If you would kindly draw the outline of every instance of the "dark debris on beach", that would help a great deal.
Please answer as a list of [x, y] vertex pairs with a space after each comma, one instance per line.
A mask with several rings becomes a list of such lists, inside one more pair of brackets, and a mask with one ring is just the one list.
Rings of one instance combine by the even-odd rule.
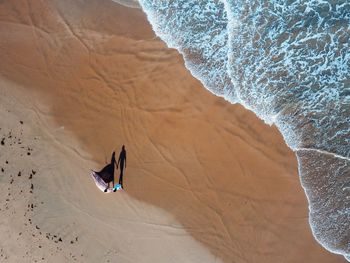
[[[72, 245], [78, 242], [78, 237], [66, 240], [58, 233], [53, 234], [48, 232], [44, 235], [42, 228], [39, 224], [34, 224], [33, 220], [36, 210], [45, 202], [37, 200], [38, 196], [34, 195], [35, 183], [35, 178], [39, 171], [32, 167], [21, 167], [22, 162], [21, 158], [32, 157], [35, 152], [33, 144], [25, 146], [27, 140], [23, 137], [23, 128], [24, 122], [21, 120], [18, 127], [11, 129], [6, 134], [5, 129], [0, 128], [0, 131], [5, 134], [0, 135], [1, 140], [0, 143], [2, 147], [0, 154], [1, 176], [4, 178], [8, 177], [9, 186], [6, 192], [1, 193], [6, 196], [0, 204], [0, 213], [7, 213], [6, 216], [13, 217], [18, 219], [17, 213], [21, 213], [17, 202], [16, 207], [14, 202], [23, 199], [25, 205], [23, 212], [23, 226], [18, 229], [18, 239], [26, 237], [32, 239], [32, 242], [36, 243], [40, 251], [45, 251], [44, 247], [48, 245], [48, 241], [44, 242], [44, 237], [52, 242], [50, 248], [54, 243], [55, 251], [62, 253], [62, 247], [58, 244], [63, 243]], [[0, 248], [0, 262], [11, 259], [11, 253], [6, 253], [3, 248]], [[44, 253], [42, 257], [32, 258], [32, 262], [37, 262], [45, 260]], [[27, 247], [26, 256], [32, 255], [31, 247]], [[71, 258], [76, 262], [76, 256], [70, 253]], [[35, 136], [33, 143], [38, 140]], [[14, 153], [18, 156], [13, 158]], [[14, 167], [18, 167], [15, 172]], [[51, 252], [51, 256], [55, 252]], [[11, 159], [11, 165], [9, 161]]]

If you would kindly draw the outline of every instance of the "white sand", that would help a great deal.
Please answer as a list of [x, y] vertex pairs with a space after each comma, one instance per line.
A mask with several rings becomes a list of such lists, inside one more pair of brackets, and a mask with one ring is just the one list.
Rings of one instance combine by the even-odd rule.
[[[23, 1], [15, 0], [0, 4], [0, 74], [10, 80], [1, 79], [0, 86], [1, 137], [7, 135], [10, 130], [21, 138], [23, 146], [33, 149], [30, 156], [19, 144], [1, 146], [0, 165], [6, 169], [1, 175], [0, 247], [3, 261], [6, 256], [8, 262], [31, 262], [38, 260], [49, 262], [126, 262], [294, 262], [345, 262], [342, 257], [330, 254], [317, 244], [313, 238], [307, 220], [307, 203], [297, 175], [296, 160], [275, 128], [267, 127], [252, 114], [241, 107], [231, 105], [205, 91], [183, 66], [181, 58], [154, 37], [141, 11], [122, 7], [109, 1]], [[125, 192], [105, 194], [98, 190], [89, 176], [89, 170], [102, 168], [113, 149], [119, 150], [122, 144], [126, 145], [128, 157], [125, 179]], [[32, 179], [27, 179], [32, 169], [37, 172]], [[34, 186], [33, 194], [29, 193], [31, 180]], [[33, 211], [27, 208], [33, 202]]]

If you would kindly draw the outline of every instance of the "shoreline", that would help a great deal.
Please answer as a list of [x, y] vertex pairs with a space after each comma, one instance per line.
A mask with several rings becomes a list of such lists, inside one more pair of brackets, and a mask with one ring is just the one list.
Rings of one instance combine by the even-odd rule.
[[[179, 55], [155, 38], [141, 11], [128, 9], [105, 3], [98, 6], [106, 22], [99, 33], [95, 26], [97, 0], [86, 8], [83, 21], [78, 20], [73, 12], [58, 20], [59, 13], [71, 7], [64, 1], [60, 4], [48, 6], [49, 14], [37, 16], [48, 24], [40, 24], [49, 34], [37, 29], [38, 39], [23, 28], [19, 31], [27, 41], [21, 41], [10, 33], [9, 44], [1, 43], [4, 50], [0, 57], [15, 63], [0, 66], [0, 72], [13, 80], [17, 80], [21, 88], [33, 94], [35, 100], [18, 92], [17, 97], [27, 101], [30, 109], [35, 102], [38, 111], [30, 111], [42, 121], [33, 121], [34, 129], [47, 129], [47, 142], [34, 151], [38, 184], [33, 187], [45, 204], [34, 208], [33, 221], [42, 230], [62, 238], [63, 242], [42, 237], [53, 247], [63, 243], [52, 262], [69, 258], [72, 249], [79, 252], [74, 256], [82, 262], [104, 260], [123, 262], [165, 262], [173, 257], [179, 262], [231, 262], [233, 258], [238, 262], [280, 262], [283, 256], [289, 262], [343, 262], [341, 257], [328, 253], [313, 239], [307, 220], [307, 204], [297, 173], [297, 164], [293, 153], [287, 148], [276, 128], [267, 126], [255, 116], [241, 107], [231, 105], [209, 93], [186, 70]], [[89, 169], [102, 167], [111, 151], [123, 144], [127, 145], [128, 161], [125, 178], [126, 191], [122, 195], [101, 193], [94, 184], [88, 173]], [[112, 27], [109, 23], [139, 26], [127, 35]], [[21, 44], [26, 52], [24, 58], [13, 56]], [[38, 61], [42, 54], [36, 51], [38, 46], [46, 59], [34, 67], [31, 63]], [[62, 48], [57, 54], [50, 47], [51, 41]], [[134, 22], [128, 22], [126, 13], [135, 16]], [[26, 13], [19, 3], [9, 3]], [[113, 13], [125, 13], [121, 18], [113, 17]], [[51, 17], [58, 18], [54, 25]], [[44, 149], [52, 149], [49, 155]], [[85, 43], [89, 50], [81, 47]]]

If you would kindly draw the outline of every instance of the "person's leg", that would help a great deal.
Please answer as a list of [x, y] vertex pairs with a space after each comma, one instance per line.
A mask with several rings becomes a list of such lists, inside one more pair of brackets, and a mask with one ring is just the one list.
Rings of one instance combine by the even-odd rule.
[[116, 192], [115, 184], [114, 180], [114, 176], [113, 178], [113, 187], [112, 185], [113, 192]]

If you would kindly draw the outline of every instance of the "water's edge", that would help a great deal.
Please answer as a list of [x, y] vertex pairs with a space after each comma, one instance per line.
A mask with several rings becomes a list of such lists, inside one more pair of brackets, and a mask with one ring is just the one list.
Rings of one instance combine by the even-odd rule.
[[337, 3], [325, 7], [308, 1], [297, 1], [292, 4], [279, 4], [277, 0], [269, 4], [256, 0], [254, 4], [243, 1], [230, 1], [208, 0], [188, 3], [184, 0], [163, 1], [149, 0], [140, 0], [140, 4], [155, 32], [169, 47], [177, 49], [184, 57], [185, 65], [195, 77], [201, 81], [206, 89], [232, 103], [240, 103], [270, 125], [275, 124], [282, 134], [287, 144], [297, 155], [299, 168], [299, 176], [309, 202], [309, 220], [313, 235], [320, 244], [331, 252], [344, 255], [348, 260], [350, 253], [350, 150], [349, 144], [350, 132], [350, 92], [348, 88], [350, 57], [347, 44], [349, 29], [343, 24], [350, 20], [350, 5]]

